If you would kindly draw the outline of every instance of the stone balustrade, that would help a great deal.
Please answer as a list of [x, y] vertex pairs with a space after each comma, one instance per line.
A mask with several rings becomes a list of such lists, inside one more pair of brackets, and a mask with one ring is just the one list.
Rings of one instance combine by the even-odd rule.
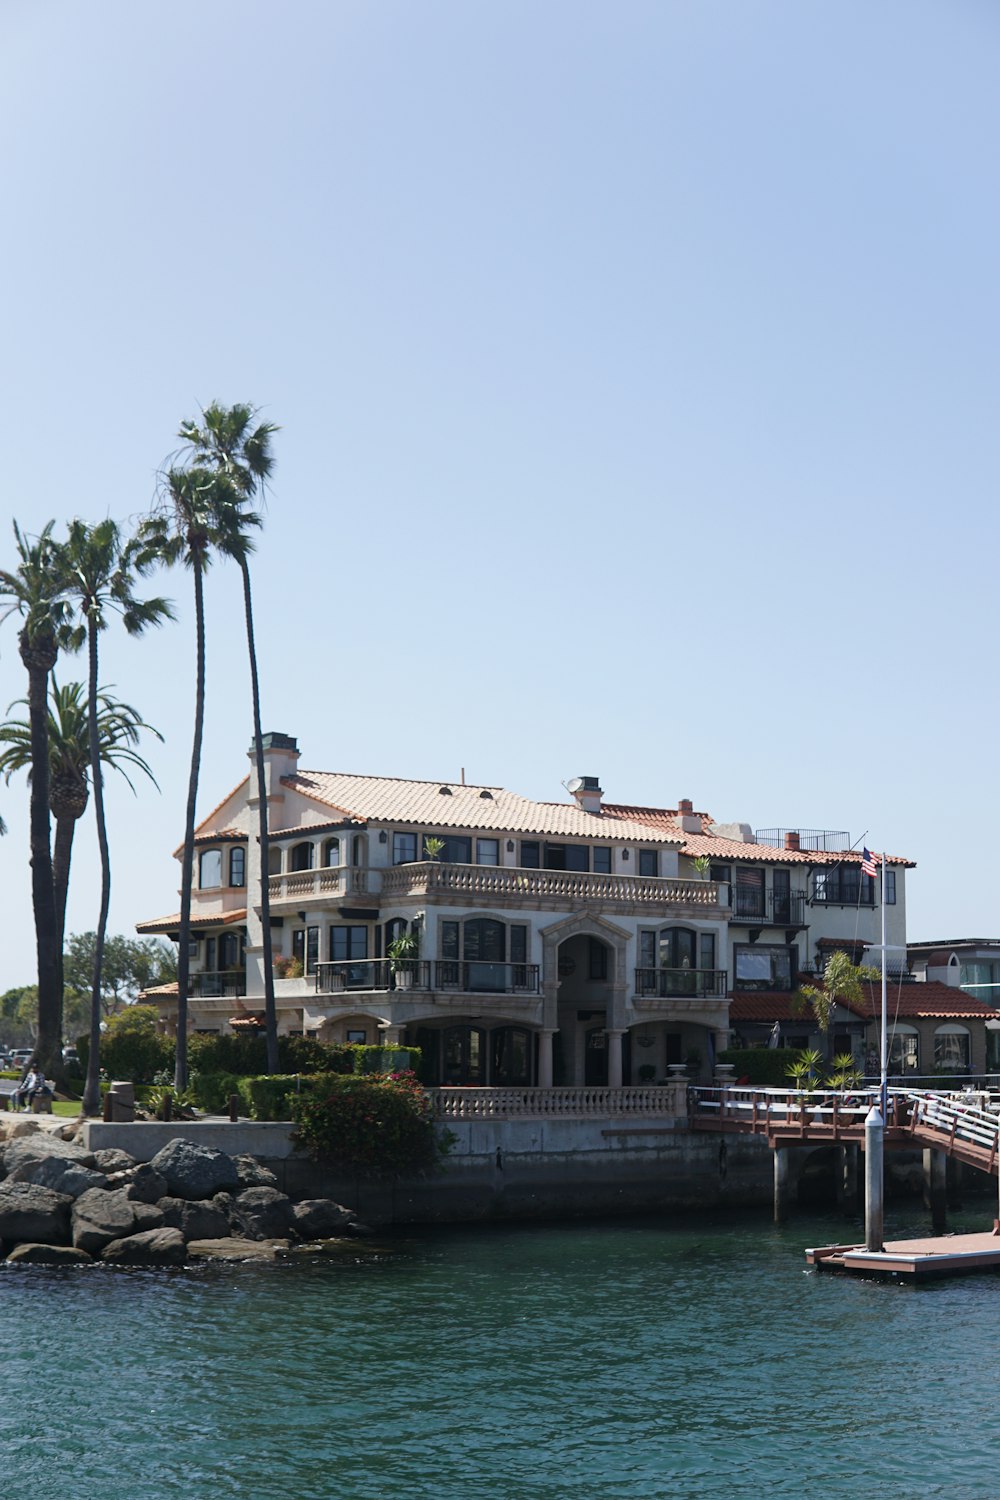
[[382, 901], [400, 901], [438, 894], [447, 897], [498, 900], [524, 906], [572, 903], [599, 903], [602, 907], [667, 906], [719, 907], [727, 887], [719, 882], [548, 870], [438, 863], [428, 861], [395, 866], [380, 872]]
[[544, 1117], [578, 1118], [587, 1116], [673, 1118], [686, 1114], [686, 1082], [677, 1084], [622, 1087], [555, 1087], [551, 1088], [471, 1087], [444, 1087], [429, 1089], [435, 1117], [442, 1120]]

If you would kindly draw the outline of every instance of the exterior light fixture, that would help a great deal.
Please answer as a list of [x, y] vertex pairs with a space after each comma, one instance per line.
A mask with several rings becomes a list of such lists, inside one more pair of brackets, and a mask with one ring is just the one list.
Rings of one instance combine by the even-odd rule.
[[387, 833], [385, 829], [380, 830], [379, 837], [379, 844], [387, 844]]
[[627, 862], [630, 856], [630, 852], [627, 848], [622, 851], [622, 861]]

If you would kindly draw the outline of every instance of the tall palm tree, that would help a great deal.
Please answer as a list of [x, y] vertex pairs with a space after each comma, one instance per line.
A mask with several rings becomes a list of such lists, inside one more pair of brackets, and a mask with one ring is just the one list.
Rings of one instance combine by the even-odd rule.
[[258, 792], [258, 828], [265, 1012], [266, 1067], [270, 1074], [278, 1071], [277, 1019], [274, 986], [269, 880], [269, 834], [258, 669], [255, 641], [249, 557], [254, 549], [246, 530], [247, 525], [260, 525], [259, 517], [245, 510], [259, 495], [262, 499], [275, 464], [270, 441], [279, 428], [273, 423], [257, 422], [258, 409], [246, 403], [226, 408], [215, 401], [202, 410], [200, 423], [185, 419], [178, 434], [187, 443], [194, 462], [216, 469], [230, 484], [222, 498], [235, 506], [234, 524], [240, 547], [230, 554], [241, 568], [248, 654], [251, 682], [254, 750]]
[[124, 541], [116, 523], [108, 518], [92, 526], [76, 518], [69, 524], [65, 550], [68, 598], [79, 620], [69, 639], [75, 649], [86, 641], [88, 652], [88, 729], [90, 772], [101, 864], [101, 895], [94, 956], [90, 1044], [82, 1113], [95, 1114], [100, 1106], [99, 1067], [103, 951], [110, 903], [111, 873], [104, 804], [99, 709], [99, 635], [107, 626], [110, 614], [117, 614], [129, 635], [135, 636], [174, 617], [170, 603], [162, 598], [140, 599], [135, 592], [136, 574], [148, 565], [142, 549], [132, 540]]
[[[49, 807], [55, 822], [53, 873], [57, 929], [59, 980], [61, 986], [66, 906], [75, 829], [88, 806], [90, 753], [87, 689], [83, 683], [71, 682], [59, 688], [53, 676], [50, 683], [48, 737], [50, 778]], [[102, 762], [120, 772], [134, 793], [135, 789], [127, 769], [141, 770], [157, 785], [151, 769], [135, 748], [144, 730], [163, 740], [158, 731], [143, 720], [135, 708], [112, 697], [106, 688], [98, 691], [98, 720]], [[8, 783], [13, 774], [31, 767], [29, 722], [12, 718], [0, 726], [0, 772]], [[27, 702], [23, 698], [10, 706], [9, 711]]]
[[67, 630], [69, 611], [65, 596], [66, 583], [64, 549], [52, 536], [54, 524], [51, 520], [33, 540], [14, 522], [17, 561], [13, 569], [0, 570], [0, 619], [16, 614], [21, 623], [18, 637], [19, 653], [28, 675], [28, 703], [31, 760], [30, 831], [33, 912], [36, 937], [38, 989], [38, 1029], [36, 1050], [43, 1069], [60, 1079], [64, 1073], [62, 1058], [62, 996], [59, 985], [49, 807], [48, 680]]
[[183, 844], [181, 902], [178, 942], [178, 1000], [175, 1086], [180, 1090], [187, 1086], [187, 1013], [195, 819], [204, 723], [205, 695], [205, 656], [204, 577], [216, 554], [234, 556], [241, 549], [240, 533], [260, 519], [243, 514], [237, 525], [232, 487], [216, 471], [202, 467], [171, 467], [163, 476], [156, 507], [140, 527], [138, 565], [144, 569], [157, 559], [169, 566], [181, 563], [191, 570], [194, 583], [196, 646], [195, 715]]
[[835, 950], [825, 964], [822, 977], [822, 988], [809, 984], [800, 986], [792, 998], [793, 1009], [800, 1014], [810, 1005], [823, 1038], [824, 1055], [829, 1053], [829, 1031], [835, 1005], [839, 999], [854, 1006], [864, 1006], [866, 1002], [864, 983], [880, 979], [880, 972], [872, 967], [854, 964], [843, 950]]

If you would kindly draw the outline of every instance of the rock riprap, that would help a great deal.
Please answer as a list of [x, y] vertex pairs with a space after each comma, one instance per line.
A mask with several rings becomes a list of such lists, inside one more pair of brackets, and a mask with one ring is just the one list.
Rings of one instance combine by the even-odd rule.
[[111, 1149], [89, 1154], [81, 1144], [55, 1134], [32, 1131], [3, 1141], [0, 1151], [0, 1256], [8, 1264], [76, 1265], [97, 1259], [112, 1265], [177, 1266], [189, 1259], [272, 1260], [288, 1254], [291, 1246], [356, 1233], [359, 1225], [352, 1211], [326, 1198], [296, 1203], [278, 1189], [274, 1174], [250, 1156], [237, 1157], [179, 1138], [172, 1140], [148, 1163], [138, 1163], [127, 1153]]
[[189, 1200], [211, 1199], [218, 1191], [238, 1189], [241, 1185], [238, 1169], [233, 1158], [220, 1150], [179, 1138], [169, 1142], [152, 1158], [151, 1167], [165, 1179], [169, 1195]]

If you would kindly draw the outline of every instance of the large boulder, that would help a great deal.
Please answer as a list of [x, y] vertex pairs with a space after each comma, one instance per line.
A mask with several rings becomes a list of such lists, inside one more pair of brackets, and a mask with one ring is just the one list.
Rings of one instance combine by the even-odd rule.
[[25, 1242], [56, 1244], [65, 1243], [69, 1237], [69, 1212], [72, 1199], [42, 1186], [26, 1182], [3, 1182], [0, 1186], [0, 1240], [12, 1245]]
[[107, 1179], [100, 1173], [73, 1161], [67, 1161], [57, 1156], [48, 1156], [27, 1161], [16, 1167], [8, 1175], [7, 1181], [25, 1181], [34, 1183], [75, 1199], [90, 1189], [106, 1189]]
[[107, 1185], [113, 1189], [124, 1189], [131, 1201], [153, 1204], [166, 1195], [168, 1190], [166, 1180], [148, 1163], [141, 1163], [122, 1171], [117, 1171], [107, 1174]]
[[135, 1207], [127, 1197], [125, 1190], [91, 1189], [75, 1201], [72, 1214], [72, 1244], [92, 1254], [98, 1254], [110, 1241], [133, 1234], [136, 1227]]
[[156, 1229], [164, 1226], [164, 1215], [160, 1206], [130, 1199], [134, 1215], [136, 1233]]
[[16, 1138], [5, 1143], [0, 1154], [0, 1176], [8, 1176], [26, 1163], [48, 1158], [54, 1158], [67, 1162], [75, 1162], [88, 1167], [93, 1165], [93, 1157], [78, 1142], [66, 1141], [57, 1136], [42, 1132], [36, 1132], [25, 1136]]
[[118, 1148], [103, 1148], [94, 1152], [94, 1163], [98, 1170], [108, 1174], [128, 1170], [136, 1166], [136, 1160], [127, 1152]]
[[230, 1236], [230, 1223], [227, 1213], [213, 1202], [200, 1201], [192, 1202], [179, 1198], [169, 1196], [160, 1199], [158, 1206], [163, 1215], [164, 1225], [178, 1229], [186, 1240], [205, 1240], [222, 1238]]
[[288, 1239], [260, 1241], [237, 1238], [191, 1241], [187, 1248], [188, 1259], [206, 1259], [236, 1261], [271, 1261], [287, 1258], [290, 1252]]
[[24, 1243], [15, 1247], [6, 1258], [7, 1264], [33, 1264], [56, 1265], [90, 1263], [91, 1257], [85, 1252], [70, 1246], [38, 1243]]
[[160, 1227], [131, 1235], [108, 1243], [101, 1252], [101, 1258], [104, 1262], [146, 1266], [180, 1265], [184, 1262], [186, 1253], [183, 1235], [176, 1228]]
[[221, 1190], [239, 1188], [239, 1174], [233, 1158], [220, 1150], [179, 1138], [169, 1141], [152, 1159], [151, 1165], [166, 1181], [169, 1195], [191, 1200], [208, 1199]]
[[346, 1234], [356, 1217], [352, 1211], [330, 1199], [309, 1199], [293, 1206], [292, 1227], [302, 1239], [322, 1239]]
[[275, 1188], [263, 1186], [246, 1189], [235, 1197], [232, 1212], [232, 1223], [248, 1238], [259, 1240], [283, 1238], [287, 1236], [292, 1223], [293, 1207], [289, 1198]]
[[274, 1173], [263, 1165], [254, 1157], [248, 1154], [240, 1154], [233, 1158], [239, 1177], [239, 1181], [243, 1188], [258, 1187], [277, 1187], [277, 1179]]

